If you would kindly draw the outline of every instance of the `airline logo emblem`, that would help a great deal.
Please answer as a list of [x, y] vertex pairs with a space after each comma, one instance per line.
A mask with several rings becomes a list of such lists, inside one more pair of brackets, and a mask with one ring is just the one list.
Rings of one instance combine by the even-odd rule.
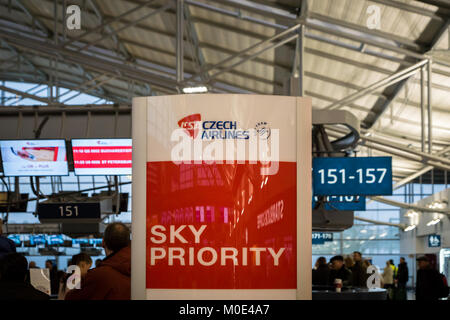
[[224, 120], [220, 121], [201, 121], [201, 114], [192, 114], [181, 119], [178, 123], [179, 127], [185, 130], [186, 134], [194, 140], [198, 135], [199, 131], [202, 131], [201, 140], [212, 140], [217, 139], [221, 140], [228, 139], [243, 139], [248, 140], [250, 135], [248, 130], [242, 130], [237, 128], [237, 121]]
[[180, 120], [178, 122], [179, 127], [185, 129], [185, 131], [191, 138], [195, 139], [197, 136], [200, 130], [201, 126], [201, 115], [199, 114], [194, 114], [187, 116]]

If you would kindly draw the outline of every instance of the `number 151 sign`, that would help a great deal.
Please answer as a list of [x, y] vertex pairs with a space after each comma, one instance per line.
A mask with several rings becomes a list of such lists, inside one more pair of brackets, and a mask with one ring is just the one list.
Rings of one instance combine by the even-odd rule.
[[347, 157], [345, 158], [313, 158], [313, 189], [314, 195], [392, 195], [392, 157]]

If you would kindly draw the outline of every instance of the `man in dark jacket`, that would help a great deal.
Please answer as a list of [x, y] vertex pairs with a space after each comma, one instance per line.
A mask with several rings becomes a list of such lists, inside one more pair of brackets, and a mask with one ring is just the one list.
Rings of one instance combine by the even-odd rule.
[[342, 256], [339, 255], [334, 257], [329, 261], [332, 263], [332, 269], [330, 273], [329, 284], [330, 285], [334, 285], [334, 280], [337, 279], [341, 279], [342, 281], [342, 285], [345, 286], [351, 286], [352, 284], [352, 272], [348, 269], [346, 268], [344, 264], [344, 260]]
[[48, 295], [36, 289], [30, 284], [25, 281], [27, 274], [27, 261], [24, 256], [18, 253], [9, 253], [0, 260], [0, 300], [49, 300], [50, 298]]
[[324, 286], [328, 285], [330, 270], [325, 257], [319, 257], [316, 262], [315, 269], [313, 269], [312, 274], [312, 284], [315, 285], [320, 285]]
[[5, 238], [2, 233], [4, 232], [2, 230], [3, 226], [3, 222], [1, 218], [0, 221], [0, 259], [9, 253], [17, 252], [16, 251], [16, 247], [14, 243], [10, 238], [9, 240], [6, 236]]
[[363, 267], [362, 260], [362, 255], [360, 252], [356, 251], [353, 254], [354, 265], [351, 269], [352, 275], [352, 286], [357, 287], [367, 287], [367, 269]]
[[404, 257], [400, 257], [400, 263], [398, 266], [397, 274], [394, 280], [396, 282], [397, 288], [396, 293], [397, 291], [396, 298], [398, 300], [406, 300], [407, 298], [406, 289], [406, 285], [408, 281], [409, 277], [409, 273], [407, 264]]
[[131, 261], [130, 232], [127, 226], [122, 223], [111, 223], [105, 230], [103, 241], [103, 246], [105, 250], [106, 258], [102, 260], [97, 268], [88, 271], [86, 277], [82, 280], [80, 289], [73, 289], [67, 293], [65, 300], [129, 300], [131, 295]]
[[433, 269], [430, 265], [429, 259], [425, 256], [420, 256], [417, 260], [419, 264], [419, 269], [417, 272], [416, 297], [416, 300], [438, 300], [439, 296], [439, 291], [442, 285], [442, 279], [440, 274], [437, 270]]
[[407, 281], [408, 283], [409, 276], [409, 272], [407, 264], [405, 260], [405, 258], [401, 257], [400, 259], [400, 263], [398, 266], [397, 276], [396, 279], [398, 280], [398, 284], [401, 285], [406, 286]]

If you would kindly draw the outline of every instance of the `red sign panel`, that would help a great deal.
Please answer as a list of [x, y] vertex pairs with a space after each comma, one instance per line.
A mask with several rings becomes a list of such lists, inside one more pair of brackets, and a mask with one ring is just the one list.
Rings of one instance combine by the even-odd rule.
[[83, 146], [81, 147], [73, 147], [74, 163], [76, 169], [97, 168], [131, 168], [132, 152], [132, 146]]
[[296, 162], [280, 162], [277, 175], [261, 176], [261, 165], [245, 163], [219, 164], [183, 164], [177, 165], [170, 161], [147, 161], [147, 229], [146, 288], [151, 289], [295, 289], [297, 281], [296, 270], [296, 226], [298, 222], [296, 218]]

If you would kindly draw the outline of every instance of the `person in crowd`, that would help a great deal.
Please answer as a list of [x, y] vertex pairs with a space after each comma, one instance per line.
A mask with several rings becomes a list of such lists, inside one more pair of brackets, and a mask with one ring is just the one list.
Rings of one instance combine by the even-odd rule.
[[39, 267], [37, 265], [35, 261], [30, 261], [28, 264], [28, 269], [27, 273], [26, 282], [29, 283], [31, 282], [30, 271], [28, 270], [33, 269], [38, 269]]
[[58, 294], [59, 284], [58, 271], [56, 267], [54, 266], [52, 261], [50, 260], [46, 260], [45, 264], [45, 268], [49, 269], [50, 278], [51, 292], [52, 295], [56, 295]]
[[391, 301], [393, 298], [393, 292], [394, 274], [393, 269], [392, 269], [390, 261], [386, 261], [386, 266], [383, 271], [382, 276], [384, 287], [387, 291], [388, 297]]
[[0, 219], [0, 259], [10, 253], [12, 253], [16, 252], [16, 247], [14, 242], [3, 235], [3, 221], [4, 220]]
[[329, 278], [330, 274], [330, 269], [326, 261], [326, 257], [319, 257], [316, 262], [315, 267], [312, 272], [312, 284], [315, 285], [321, 285], [325, 286], [328, 285]]
[[[85, 253], [82, 253], [75, 255], [68, 261], [70, 261], [70, 265], [77, 265], [80, 269], [80, 275], [81, 279], [84, 279], [89, 269], [91, 268], [92, 264], [92, 260], [90, 256]], [[71, 274], [65, 273], [64, 274], [60, 279], [58, 296], [58, 300], [64, 300], [66, 295], [69, 290], [67, 287], [67, 281]]]
[[64, 300], [130, 300], [131, 291], [131, 263], [130, 230], [124, 223], [113, 223], [108, 225], [105, 230], [102, 244], [106, 254], [106, 258], [101, 262], [97, 268], [88, 271], [85, 278], [81, 281], [81, 289], [75, 289], [68, 291]]
[[352, 284], [352, 271], [351, 271], [345, 267], [344, 262], [344, 258], [340, 255], [336, 256], [334, 256], [330, 261], [332, 264], [332, 269], [330, 272], [329, 281], [329, 285], [334, 285], [335, 278], [336, 279], [341, 279], [342, 281], [343, 286], [351, 286]]
[[395, 264], [393, 259], [391, 259], [389, 260], [390, 264], [390, 265], [393, 270], [394, 278], [396, 277], [397, 273], [397, 268]]
[[406, 286], [407, 283], [409, 278], [409, 272], [408, 267], [406, 261], [404, 257], [400, 257], [400, 264], [398, 265], [397, 274], [394, 280], [394, 284], [395, 283], [397, 287], [397, 291], [396, 298], [398, 300], [405, 300], [407, 299]]
[[366, 269], [372, 265], [370, 261], [371, 260], [365, 259], [364, 258], [362, 264], [365, 269], [368, 270]]
[[417, 259], [419, 268], [417, 272], [416, 295], [416, 300], [438, 300], [439, 296], [439, 291], [442, 285], [442, 279], [440, 273], [435, 269], [431, 267], [429, 260], [426, 256], [422, 256]]
[[352, 269], [354, 265], [354, 261], [352, 257], [353, 256], [347, 255], [344, 259], [344, 263], [347, 269], [351, 270]]
[[360, 252], [356, 251], [353, 254], [354, 265], [351, 270], [352, 274], [352, 285], [355, 287], [366, 287], [367, 273], [367, 269], [363, 267], [362, 260], [362, 255]]
[[48, 295], [36, 289], [30, 284], [25, 281], [28, 272], [27, 265], [27, 261], [25, 257], [19, 253], [9, 253], [0, 260], [0, 300], [49, 300], [50, 298]]

